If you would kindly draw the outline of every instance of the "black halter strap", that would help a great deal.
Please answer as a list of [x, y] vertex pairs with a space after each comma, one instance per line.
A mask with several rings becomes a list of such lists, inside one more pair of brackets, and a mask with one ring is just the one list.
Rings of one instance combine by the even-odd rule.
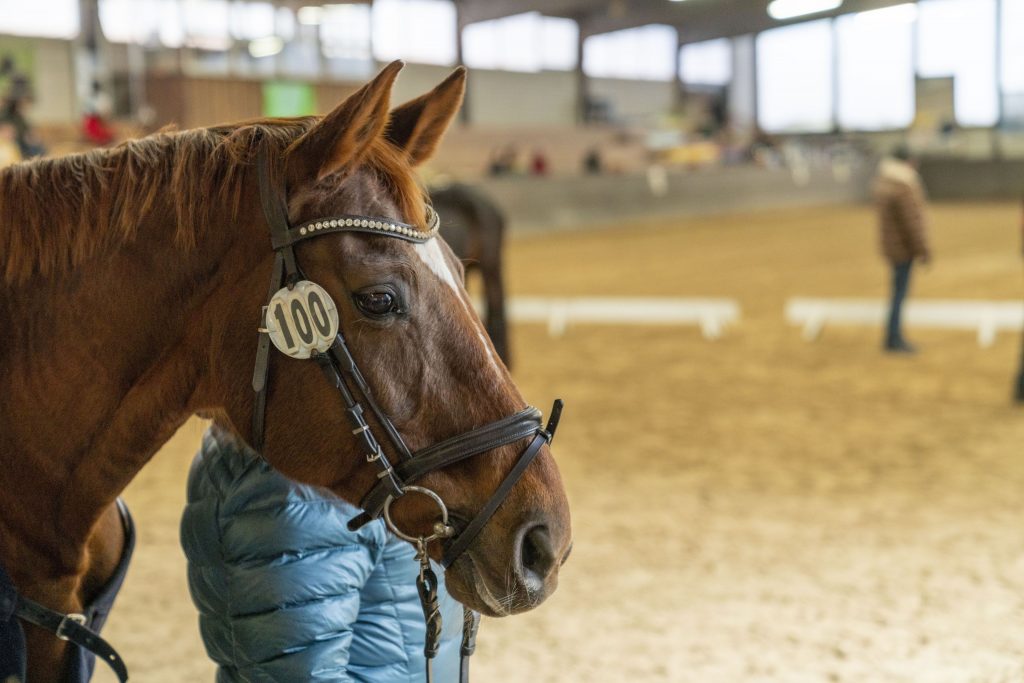
[[[386, 513], [389, 503], [405, 494], [413, 484], [427, 474], [524, 439], [532, 439], [500, 484], [475, 517], [458, 534], [441, 523], [442, 532], [431, 538], [442, 538], [442, 565], [447, 569], [466, 551], [546, 444], [552, 442], [562, 410], [562, 400], [555, 401], [546, 429], [542, 427], [540, 411], [532, 407], [412, 453], [392, 421], [378, 405], [340, 330], [327, 351], [310, 355], [342, 397], [354, 437], [365, 456], [378, 470], [378, 480], [360, 503], [364, 511], [348, 524], [352, 530]], [[439, 220], [432, 210], [427, 212], [431, 223], [426, 230], [386, 218], [347, 215], [316, 219], [291, 228], [280, 183], [273, 177], [266, 142], [260, 144], [257, 156], [259, 188], [264, 215], [269, 226], [275, 258], [267, 302], [281, 287], [292, 287], [303, 278], [294, 253], [294, 244], [327, 233], [358, 232], [382, 235], [422, 244], [437, 236]], [[270, 359], [270, 337], [267, 328], [267, 309], [264, 305], [252, 384], [255, 394], [251, 441], [256, 451], [263, 450], [267, 385]], [[462, 682], [468, 676], [468, 658], [474, 650], [479, 616], [466, 609], [462, 645]], [[392, 463], [366, 420], [364, 406], [368, 407], [384, 434], [397, 463]], [[430, 582], [426, 580], [423, 601], [429, 632], [438, 631], [439, 624], [428, 609]], [[426, 652], [428, 677], [431, 653], [435, 651], [433, 638], [428, 638]], [[419, 539], [423, 553], [421, 560], [426, 563], [425, 549], [428, 539]]]

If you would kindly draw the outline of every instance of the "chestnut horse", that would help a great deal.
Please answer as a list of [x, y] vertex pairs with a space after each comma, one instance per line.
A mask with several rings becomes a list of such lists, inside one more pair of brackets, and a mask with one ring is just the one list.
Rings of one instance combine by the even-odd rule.
[[[204, 414], [252, 445], [257, 331], [274, 261], [267, 220], [261, 210], [256, 164], [260, 145], [286, 189], [288, 220], [294, 226], [317, 216], [349, 214], [384, 217], [422, 228], [426, 223], [425, 197], [412, 170], [431, 156], [462, 101], [466, 73], [461, 68], [432, 91], [390, 112], [389, 93], [402, 64], [396, 61], [325, 117], [259, 121], [152, 136], [109, 150], [18, 165], [0, 172], [0, 326], [6, 333], [0, 356], [0, 559], [20, 595], [62, 613], [79, 613], [112, 578], [127, 538], [115, 499], [189, 415]], [[526, 404], [489, 341], [462, 285], [462, 266], [442, 241], [418, 244], [379, 235], [346, 232], [326, 235], [295, 245], [305, 273], [336, 301], [344, 336], [378, 402], [413, 451], [523, 410]], [[446, 571], [447, 586], [460, 603], [498, 617], [535, 607], [555, 589], [559, 567], [571, 545], [569, 510], [556, 465], [546, 445], [466, 553]], [[314, 364], [277, 355], [270, 366], [262, 457], [296, 481], [324, 486], [354, 504], [373, 486], [377, 472], [357, 448], [340, 397]], [[522, 439], [426, 476], [420, 483], [438, 493], [457, 520], [473, 518], [508, 472], [524, 447]], [[25, 624], [30, 683], [67, 681], [71, 647], [50, 632]], [[438, 513], [430, 500], [417, 496], [400, 498], [391, 515], [403, 529], [429, 534]]]
[[508, 367], [512, 367], [508, 336], [502, 264], [502, 250], [505, 227], [505, 216], [493, 200], [478, 188], [460, 182], [430, 189], [431, 203], [441, 216], [441, 232], [454, 252], [463, 262], [467, 273], [479, 271], [484, 291], [484, 320], [487, 331], [498, 354]]

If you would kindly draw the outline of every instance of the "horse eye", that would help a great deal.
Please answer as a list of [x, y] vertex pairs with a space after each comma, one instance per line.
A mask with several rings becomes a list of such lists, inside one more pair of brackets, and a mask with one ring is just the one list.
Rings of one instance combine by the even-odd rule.
[[382, 316], [399, 311], [396, 296], [390, 292], [384, 291], [358, 292], [354, 297], [358, 308], [364, 313], [371, 316]]

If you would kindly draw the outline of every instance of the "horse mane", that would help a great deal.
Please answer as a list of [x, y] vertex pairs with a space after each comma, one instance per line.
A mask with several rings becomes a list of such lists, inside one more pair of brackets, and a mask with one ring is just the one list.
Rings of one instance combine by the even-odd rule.
[[[164, 130], [141, 139], [127, 141], [113, 148], [16, 164], [0, 171], [0, 255], [3, 280], [7, 285], [21, 284], [34, 276], [51, 277], [69, 272], [87, 260], [136, 238], [139, 225], [156, 210], [170, 208], [175, 214], [175, 245], [184, 250], [193, 249], [205, 230], [238, 217], [246, 172], [253, 161], [259, 143], [269, 144], [279, 159], [286, 153], [290, 145], [318, 121], [318, 116], [290, 119], [265, 119], [184, 131]], [[374, 140], [362, 161], [392, 192], [407, 222], [423, 226], [425, 194], [404, 154], [384, 138]]]

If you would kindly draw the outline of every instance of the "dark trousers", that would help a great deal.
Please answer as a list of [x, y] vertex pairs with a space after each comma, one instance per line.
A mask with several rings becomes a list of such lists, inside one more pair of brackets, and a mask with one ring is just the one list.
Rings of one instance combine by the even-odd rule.
[[909, 288], [912, 265], [912, 260], [893, 264], [892, 269], [892, 283], [890, 309], [885, 342], [887, 347], [899, 346], [905, 343], [902, 334], [902, 327], [901, 320], [903, 304]]
[[1015, 400], [1021, 403], [1024, 403], [1024, 334], [1022, 334], [1021, 341], [1021, 352], [1019, 369], [1014, 394]]

